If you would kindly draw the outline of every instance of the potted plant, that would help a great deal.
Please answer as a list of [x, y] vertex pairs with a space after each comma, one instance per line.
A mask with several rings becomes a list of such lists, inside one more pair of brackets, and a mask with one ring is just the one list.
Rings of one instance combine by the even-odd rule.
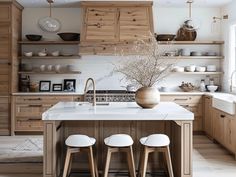
[[172, 67], [175, 62], [176, 61], [172, 59], [168, 59], [168, 56], [165, 56], [166, 50], [167, 52], [169, 48], [169, 44], [161, 48], [153, 34], [146, 40], [137, 40], [129, 47], [127, 52], [122, 49], [117, 50], [122, 58], [121, 62], [115, 66], [115, 71], [123, 74], [125, 79], [129, 81], [132, 84], [137, 86], [138, 90], [136, 91], [135, 98], [137, 104], [143, 108], [152, 108], [156, 106], [160, 101], [160, 95], [158, 90], [155, 86], [168, 75], [171, 73]]

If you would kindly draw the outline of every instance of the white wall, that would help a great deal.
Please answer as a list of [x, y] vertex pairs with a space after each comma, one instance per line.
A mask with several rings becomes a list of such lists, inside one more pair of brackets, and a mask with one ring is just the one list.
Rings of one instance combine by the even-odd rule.
[[233, 68], [232, 70], [231, 64], [229, 52], [229, 37], [230, 39], [229, 33], [230, 29], [230, 25], [235, 24], [236, 24], [236, 13], [235, 9], [236, 5], [236, 1], [234, 0], [229, 4], [222, 8], [221, 13], [221, 15], [225, 15], [227, 14], [229, 15], [229, 19], [227, 20], [222, 20], [222, 37], [225, 42], [224, 52], [225, 58], [225, 60], [222, 65], [223, 65], [224, 71], [225, 69], [225, 74], [223, 78], [223, 87], [225, 91], [229, 91], [230, 85], [230, 76], [232, 72]]
[[[71, 63], [75, 64], [82, 73], [81, 75], [74, 75], [70, 76], [66, 75], [58, 76], [53, 75], [43, 76], [35, 76], [31, 78], [36, 81], [48, 79], [52, 80], [55, 83], [59, 83], [66, 78], [72, 79], [73, 78], [77, 78], [77, 91], [82, 92], [85, 80], [89, 77], [94, 77], [97, 81], [97, 89], [123, 89], [121, 86], [126, 84], [125, 81], [120, 81], [123, 75], [117, 74], [108, 77], [109, 73], [114, 69], [112, 63], [119, 61], [119, 57], [109, 56], [83, 56], [82, 59], [70, 60], [45, 61], [41, 60], [34, 61], [34, 66], [39, 66], [42, 64], [57, 64], [66, 65]], [[154, 15], [154, 20], [155, 32], [160, 33], [176, 33], [179, 27], [188, 16], [188, 8], [166, 8], [154, 7], [153, 11]], [[220, 9], [216, 8], [193, 8], [193, 17], [197, 17], [201, 22], [201, 27], [198, 31], [198, 40], [220, 40], [220, 34], [213, 34], [211, 31], [212, 16], [220, 16]], [[38, 19], [48, 15], [48, 9], [44, 8], [25, 8], [23, 12], [23, 36], [30, 33], [43, 34], [44, 38], [49, 39], [58, 39], [57, 35], [44, 32], [40, 30], [37, 24]], [[81, 18], [81, 13], [79, 8], [53, 8], [53, 16], [61, 21], [62, 25], [61, 32], [71, 31], [76, 32], [80, 32]], [[183, 81], [188, 82], [192, 82], [197, 85], [204, 76], [190, 76], [172, 75], [165, 80], [162, 84], [167, 85], [175, 89]], [[220, 68], [219, 62], [208, 60], [186, 60], [181, 62], [178, 64], [184, 66], [192, 64], [198, 65], [215, 64]], [[183, 48], [187, 47], [194, 51], [218, 51], [218, 47], [206, 46], [173, 46], [173, 50], [177, 48]], [[73, 49], [59, 46], [55, 47], [49, 48], [50, 52], [59, 48], [65, 52]], [[36, 52], [44, 48], [44, 46], [39, 46], [38, 48], [34, 49]], [[25, 51], [34, 50], [31, 48], [24, 48]], [[32, 62], [28, 60], [27, 62]]]

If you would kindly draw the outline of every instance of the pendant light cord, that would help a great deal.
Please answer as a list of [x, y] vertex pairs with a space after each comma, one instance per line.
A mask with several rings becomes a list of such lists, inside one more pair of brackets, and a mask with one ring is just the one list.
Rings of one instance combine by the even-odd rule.
[[51, 5], [51, 3], [49, 3], [50, 7], [50, 18], [52, 16]]
[[192, 6], [193, 0], [188, 0], [187, 2], [189, 5], [189, 17], [191, 20], [192, 16]]

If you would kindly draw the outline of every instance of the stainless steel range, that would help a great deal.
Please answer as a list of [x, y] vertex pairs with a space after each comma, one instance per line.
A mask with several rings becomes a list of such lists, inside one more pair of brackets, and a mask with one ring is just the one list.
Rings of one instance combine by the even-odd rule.
[[[125, 90], [96, 90], [96, 101], [99, 102], [131, 102], [135, 101], [135, 92], [129, 92]], [[89, 90], [85, 95], [85, 101], [92, 102], [93, 100], [93, 90]]]

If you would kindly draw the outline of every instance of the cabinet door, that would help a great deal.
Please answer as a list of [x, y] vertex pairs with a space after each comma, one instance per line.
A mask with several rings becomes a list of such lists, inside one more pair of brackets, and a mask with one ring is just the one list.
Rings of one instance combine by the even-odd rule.
[[225, 142], [224, 143], [225, 147], [231, 151], [231, 152], [235, 152], [236, 148], [235, 131], [236, 133], [235, 129], [236, 129], [235, 123], [236, 124], [235, 118], [229, 115], [226, 115], [225, 119], [224, 117], [224, 138]]
[[9, 135], [10, 133], [10, 113], [8, 112], [10, 112], [9, 108], [10, 110], [10, 104], [9, 97], [0, 97], [0, 135]]
[[9, 5], [0, 5], [0, 22], [7, 22], [11, 20], [11, 6]]
[[150, 19], [148, 19], [152, 17], [148, 14], [150, 14], [149, 9], [148, 7], [124, 7], [120, 8], [120, 21], [119, 19], [120, 26], [120, 41], [133, 41], [139, 39], [143, 39], [147, 38], [150, 34], [151, 30]]
[[224, 144], [224, 117], [226, 116], [219, 111], [220, 110], [214, 109], [213, 114], [213, 135], [214, 139], [216, 139], [219, 143]]
[[117, 41], [117, 8], [107, 8], [97, 7], [95, 8], [87, 8], [86, 11], [85, 23], [83, 24], [85, 25], [84, 30], [85, 36], [82, 36], [82, 40], [87, 41], [106, 42]]
[[11, 54], [11, 46], [10, 48], [11, 43], [11, 39], [10, 35], [11, 31], [11, 28], [9, 24], [1, 23], [0, 24], [0, 60], [10, 60]]
[[1, 63], [1, 60], [0, 63], [0, 95], [8, 95], [9, 93], [10, 76], [9, 78], [10, 74], [10, 68], [9, 66], [7, 62], [6, 64], [7, 60], [5, 63]]
[[212, 99], [209, 97], [205, 97], [204, 100], [204, 129], [207, 135], [211, 137], [212, 137], [213, 133], [212, 126], [213, 122], [212, 121]]

